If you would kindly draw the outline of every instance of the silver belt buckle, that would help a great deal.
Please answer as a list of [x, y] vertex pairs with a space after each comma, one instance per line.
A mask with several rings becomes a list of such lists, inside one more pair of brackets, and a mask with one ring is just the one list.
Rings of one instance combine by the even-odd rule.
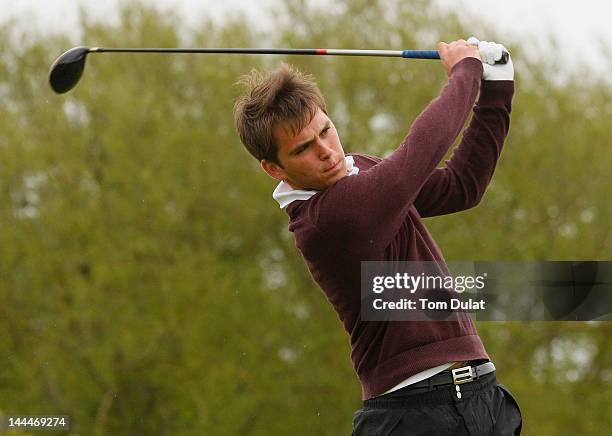
[[474, 380], [473, 375], [472, 368], [470, 365], [465, 367], [458, 368], [452, 370], [453, 382], [456, 385], [472, 382]]

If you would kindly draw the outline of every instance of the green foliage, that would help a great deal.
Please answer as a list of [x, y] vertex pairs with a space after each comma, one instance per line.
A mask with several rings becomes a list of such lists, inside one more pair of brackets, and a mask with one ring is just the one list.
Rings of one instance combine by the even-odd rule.
[[[0, 412], [11, 414], [71, 414], [74, 434], [196, 434], [200, 435], [349, 434], [353, 410], [360, 407], [358, 383], [350, 364], [348, 339], [330, 306], [313, 283], [286, 229], [286, 217], [269, 196], [274, 186], [240, 144], [233, 127], [232, 105], [241, 90], [233, 83], [252, 68], [275, 66], [279, 58], [243, 56], [127, 55], [91, 54], [81, 83], [67, 96], [53, 96], [45, 80], [52, 57], [70, 46], [65, 36], [26, 38], [19, 43], [11, 24], [1, 30], [0, 88], [0, 278]], [[610, 87], [596, 81], [584, 83], [573, 77], [555, 84], [542, 64], [521, 65], [521, 57], [514, 55], [519, 73], [511, 133], [489, 193], [477, 209], [427, 222], [449, 260], [606, 259], [612, 250], [609, 176], [612, 172], [608, 120], [612, 112]], [[83, 46], [259, 46], [330, 47], [399, 48], [426, 47], [467, 34], [456, 17], [436, 10], [425, 1], [341, 1], [322, 11], [293, 0], [275, 15], [275, 33], [259, 34], [240, 17], [219, 25], [204, 19], [197, 31], [184, 31], [180, 17], [140, 5], [125, 5], [115, 26], [82, 20]], [[523, 408], [526, 434], [599, 434], [610, 416], [610, 326], [603, 323], [479, 323], [480, 332], [505, 384], [513, 387]], [[392, 59], [300, 58], [287, 59], [317, 77], [347, 150], [383, 155], [398, 145], [418, 112], [436, 95], [446, 79], [442, 68], [433, 63]], [[586, 360], [576, 362], [568, 350], [581, 349]]]

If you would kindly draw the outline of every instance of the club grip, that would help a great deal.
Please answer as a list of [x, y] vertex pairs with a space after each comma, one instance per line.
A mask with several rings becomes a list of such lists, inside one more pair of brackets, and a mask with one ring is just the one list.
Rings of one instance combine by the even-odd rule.
[[502, 56], [500, 60], [495, 62], [497, 63], [495, 64], [507, 64], [508, 61], [510, 56], [509, 54], [510, 53], [505, 50], [502, 52]]
[[[402, 58], [423, 59], [440, 59], [439, 52], [435, 50], [402, 50]], [[508, 52], [504, 50], [502, 56], [500, 60], [495, 63], [497, 64], [506, 64], [508, 61], [510, 56]]]
[[439, 52], [435, 50], [402, 50], [402, 58], [425, 59], [440, 59]]

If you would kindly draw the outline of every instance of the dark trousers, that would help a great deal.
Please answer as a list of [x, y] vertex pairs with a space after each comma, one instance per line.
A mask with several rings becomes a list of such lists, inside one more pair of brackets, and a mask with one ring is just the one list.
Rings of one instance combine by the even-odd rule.
[[522, 424], [522, 416], [517, 402], [508, 389], [497, 382], [494, 371], [472, 382], [459, 385], [462, 398], [458, 398], [455, 384], [436, 387], [430, 390], [426, 387], [412, 390], [404, 388], [379, 397], [364, 401], [364, 408], [356, 412], [353, 421], [353, 436], [402, 436], [406, 435], [459, 436], [520, 435]]

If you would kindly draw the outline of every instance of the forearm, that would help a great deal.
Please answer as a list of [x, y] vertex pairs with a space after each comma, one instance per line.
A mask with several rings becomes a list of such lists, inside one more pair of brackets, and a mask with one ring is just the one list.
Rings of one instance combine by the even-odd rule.
[[481, 62], [474, 58], [467, 58], [455, 66], [449, 79], [449, 83], [443, 89], [439, 97], [432, 101], [413, 123], [409, 133], [399, 148], [387, 159], [391, 160], [398, 157], [405, 160], [400, 167], [412, 173], [418, 173], [427, 177], [438, 164], [460, 133], [472, 109], [479, 90], [482, 71]]
[[456, 65], [452, 72], [448, 83], [437, 98], [433, 100], [417, 118], [412, 125], [410, 131], [397, 150], [369, 171], [378, 176], [375, 185], [386, 187], [393, 197], [394, 202], [410, 205], [425, 182], [454, 142], [464, 125], [472, 109], [479, 90], [482, 71], [481, 63], [473, 58], [468, 58]]
[[414, 204], [422, 216], [430, 216], [456, 212], [475, 206], [480, 201], [491, 179], [503, 147], [504, 142], [509, 130], [511, 106], [514, 89], [514, 81], [483, 81], [479, 100], [474, 109], [474, 114], [469, 126], [465, 131], [461, 141], [444, 167], [435, 170], [423, 187]]
[[446, 166], [454, 171], [460, 179], [465, 190], [473, 197], [472, 202], [478, 202], [483, 195], [492, 177], [498, 161], [510, 127], [511, 104], [514, 91], [514, 81], [483, 81], [481, 89], [481, 95], [474, 109], [474, 114], [469, 126], [466, 130], [461, 141], [454, 151], [450, 159], [446, 162]]

